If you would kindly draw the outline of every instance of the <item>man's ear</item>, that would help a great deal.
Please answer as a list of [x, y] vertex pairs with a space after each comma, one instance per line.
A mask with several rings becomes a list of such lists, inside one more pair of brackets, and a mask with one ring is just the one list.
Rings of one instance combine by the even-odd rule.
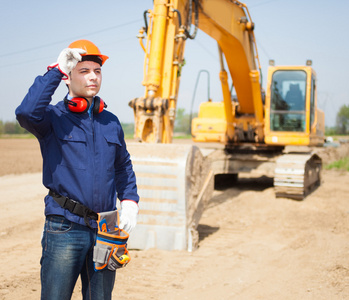
[[70, 74], [69, 72], [68, 77], [65, 81], [64, 79], [66, 85], [68, 89], [69, 92], [69, 88], [71, 81], [71, 72]]
[[66, 78], [65, 82], [68, 87], [70, 84], [71, 77], [70, 79], [71, 75], [72, 74], [69, 74], [67, 80]]

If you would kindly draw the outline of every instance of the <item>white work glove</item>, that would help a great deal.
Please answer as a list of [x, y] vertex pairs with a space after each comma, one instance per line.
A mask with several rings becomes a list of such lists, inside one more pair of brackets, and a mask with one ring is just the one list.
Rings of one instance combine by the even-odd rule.
[[48, 67], [48, 70], [52, 70], [50, 69], [57, 67], [64, 76], [63, 79], [64, 80], [68, 79], [68, 76], [70, 72], [74, 69], [78, 62], [82, 60], [81, 54], [85, 54], [86, 52], [85, 50], [77, 48], [67, 48], [63, 50], [62, 51], [58, 57], [57, 62], [53, 64]]
[[137, 217], [139, 209], [138, 205], [135, 201], [129, 200], [125, 200], [121, 201], [121, 210], [119, 211], [120, 217], [120, 219], [119, 228], [124, 230], [129, 233], [134, 229], [137, 223]]

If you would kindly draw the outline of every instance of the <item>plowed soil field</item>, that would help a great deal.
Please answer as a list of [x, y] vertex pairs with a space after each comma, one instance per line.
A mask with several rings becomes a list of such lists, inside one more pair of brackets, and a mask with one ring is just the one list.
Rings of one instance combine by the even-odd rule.
[[[124, 269], [118, 271], [112, 299], [164, 299], [168, 300], [187, 299], [322, 299], [349, 299], [349, 172], [324, 170], [320, 187], [302, 201], [275, 198], [272, 178], [242, 176], [235, 185], [215, 192], [200, 222], [199, 229], [200, 240], [198, 249], [194, 252], [178, 251], [165, 251], [153, 249], [139, 251], [131, 250], [132, 262]], [[40, 239], [44, 221], [44, 207], [43, 198], [47, 191], [41, 184], [41, 158], [38, 142], [33, 139], [0, 139], [0, 255], [1, 259], [0, 280], [0, 299], [40, 299], [40, 260], [41, 252]], [[325, 163], [349, 155], [349, 143], [338, 148], [327, 148], [320, 151]], [[81, 299], [78, 282], [72, 299]]]

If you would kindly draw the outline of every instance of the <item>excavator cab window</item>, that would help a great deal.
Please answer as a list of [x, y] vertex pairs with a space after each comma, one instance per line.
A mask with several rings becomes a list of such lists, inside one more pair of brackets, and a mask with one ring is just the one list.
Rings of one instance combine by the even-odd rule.
[[310, 127], [312, 127], [314, 122], [315, 116], [315, 93], [316, 85], [314, 76], [312, 76], [311, 85], [312, 83], [311, 93], [310, 110]]
[[291, 131], [304, 132], [306, 128], [305, 127], [306, 120], [305, 109], [306, 78], [307, 74], [303, 71], [287, 70], [279, 70], [274, 72], [272, 79], [271, 92], [270, 122], [272, 131]]

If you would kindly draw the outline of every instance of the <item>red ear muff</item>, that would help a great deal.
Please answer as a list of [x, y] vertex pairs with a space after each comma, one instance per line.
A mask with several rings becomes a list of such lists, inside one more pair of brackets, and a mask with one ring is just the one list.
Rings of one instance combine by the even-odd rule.
[[87, 99], [82, 97], [75, 97], [70, 100], [69, 101], [66, 97], [64, 100], [65, 103], [67, 103], [69, 110], [76, 113], [86, 113], [88, 110], [90, 105]]
[[94, 114], [98, 114], [102, 112], [104, 108], [107, 108], [107, 104], [99, 97], [97, 95], [94, 99], [94, 103], [93, 112]]
[[[90, 105], [87, 99], [83, 97], [75, 97], [70, 100], [69, 101], [66, 97], [64, 100], [65, 103], [67, 103], [69, 110], [76, 113], [85, 113], [89, 110]], [[107, 104], [100, 98], [97, 95], [94, 99], [93, 114], [97, 114], [102, 112], [104, 108], [107, 108]]]

